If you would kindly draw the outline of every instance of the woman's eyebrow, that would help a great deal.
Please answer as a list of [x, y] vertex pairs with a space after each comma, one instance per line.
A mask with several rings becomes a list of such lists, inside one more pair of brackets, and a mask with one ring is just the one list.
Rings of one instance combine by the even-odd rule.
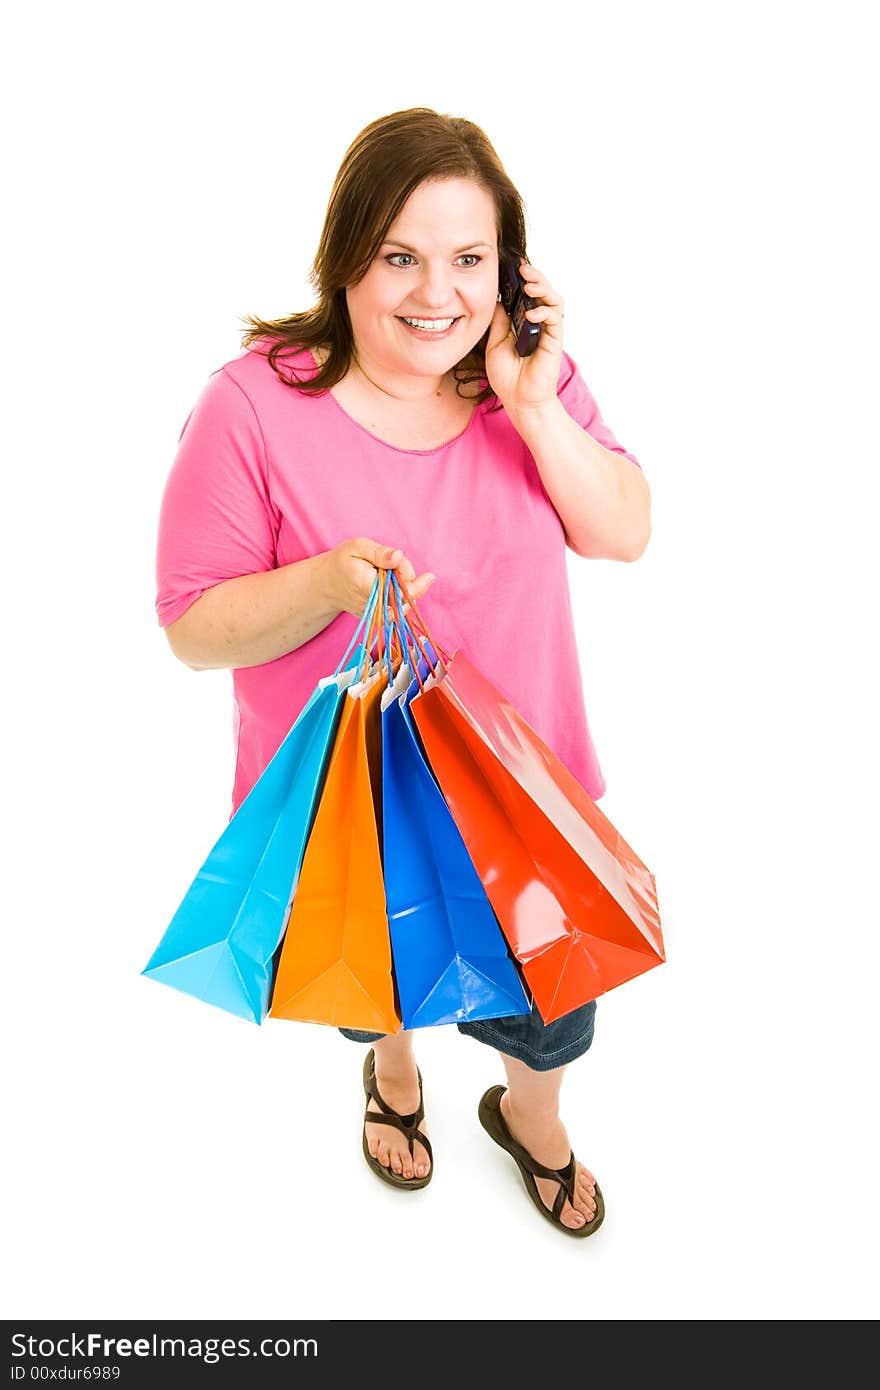
[[[467, 251], [480, 248], [490, 250], [494, 249], [489, 243], [474, 242], [457, 250], [454, 254], [458, 255]], [[386, 240], [382, 245], [396, 246], [405, 251], [414, 254], [418, 254], [415, 248], [395, 240]]]

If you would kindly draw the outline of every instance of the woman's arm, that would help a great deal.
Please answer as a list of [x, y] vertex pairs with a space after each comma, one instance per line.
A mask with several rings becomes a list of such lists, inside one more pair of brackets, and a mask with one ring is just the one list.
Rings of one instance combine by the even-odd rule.
[[222, 582], [205, 591], [183, 615], [164, 629], [174, 655], [193, 670], [252, 667], [272, 661], [302, 646], [344, 611], [361, 616], [378, 568], [394, 569], [418, 602], [435, 576], [426, 574], [416, 578], [412, 565], [401, 551], [359, 536], [331, 550], [269, 571], [240, 576]]
[[631, 561], [639, 558], [647, 546], [651, 532], [651, 490], [640, 468], [625, 456], [603, 447], [569, 415], [559, 399], [546, 404], [510, 412], [514, 424], [534, 459], [546, 491], [562, 521], [570, 548], [580, 556]]
[[580, 556], [635, 561], [643, 552], [651, 536], [651, 490], [638, 464], [599, 443], [568, 411], [558, 396], [562, 356], [564, 301], [540, 270], [523, 259], [519, 265], [527, 295], [541, 301], [525, 313], [530, 322], [543, 325], [537, 351], [522, 359], [513, 347], [513, 335], [503, 303], [498, 304], [491, 324], [486, 349], [486, 366], [489, 380], [536, 463], [542, 483], [564, 526], [568, 546]]
[[329, 624], [341, 610], [329, 591], [328, 552], [270, 571], [231, 578], [205, 591], [178, 619], [164, 629], [174, 655], [194, 670], [248, 667], [270, 662], [303, 644]]

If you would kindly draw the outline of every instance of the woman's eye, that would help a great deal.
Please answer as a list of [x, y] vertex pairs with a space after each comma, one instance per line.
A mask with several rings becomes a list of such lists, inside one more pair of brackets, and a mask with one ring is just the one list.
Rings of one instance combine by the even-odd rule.
[[[400, 264], [401, 261], [412, 262], [415, 258], [409, 253], [391, 253], [385, 257], [386, 261], [398, 268], [409, 268], [409, 266]], [[463, 261], [470, 263], [463, 268], [471, 268], [482, 260], [482, 257], [474, 253], [467, 253], [458, 258]]]

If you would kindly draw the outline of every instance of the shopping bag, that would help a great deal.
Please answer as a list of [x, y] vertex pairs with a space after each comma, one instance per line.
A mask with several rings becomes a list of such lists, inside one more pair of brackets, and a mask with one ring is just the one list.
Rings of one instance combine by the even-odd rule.
[[397, 1033], [402, 1025], [396, 1003], [381, 854], [381, 697], [388, 679], [378, 668], [348, 688], [280, 952], [269, 1012], [272, 1017], [389, 1033]]
[[[274, 959], [281, 938], [339, 718], [345, 690], [354, 682], [363, 658], [363, 645], [356, 642], [379, 599], [377, 580], [361, 620], [334, 675], [322, 678], [275, 754], [227, 824], [199, 870], [141, 974], [251, 1021], [261, 1024], [268, 1011]], [[354, 646], [351, 668], [342, 671]]]
[[[451, 657], [433, 642], [440, 655], [409, 708], [431, 766], [544, 1023], [551, 1022], [609, 990], [665, 962], [655, 877], [585, 790], [515, 708], [459, 647]], [[409, 626], [418, 641], [418, 622], [429, 636], [419, 614], [412, 613]]]
[[382, 796], [385, 887], [394, 972], [404, 1029], [529, 1013], [531, 1007], [506, 941], [453, 818], [423, 754], [408, 707], [419, 686], [412, 670], [405, 664], [382, 698]]

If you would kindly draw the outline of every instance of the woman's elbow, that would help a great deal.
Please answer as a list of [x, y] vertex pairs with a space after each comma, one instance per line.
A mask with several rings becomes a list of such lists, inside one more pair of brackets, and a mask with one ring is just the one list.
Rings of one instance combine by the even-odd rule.
[[174, 656], [191, 670], [199, 671], [209, 669], [197, 663], [194, 657], [191, 641], [189, 639], [189, 626], [186, 622], [190, 609], [182, 616], [164, 628], [166, 638]]
[[646, 549], [652, 535], [652, 520], [651, 511], [652, 499], [649, 484], [640, 474], [638, 481], [640, 485], [639, 503], [632, 519], [626, 552], [622, 558], [630, 562], [639, 559]]
[[627, 554], [622, 557], [628, 562], [632, 562], [639, 559], [646, 549], [651, 537], [651, 528], [649, 524], [646, 530], [642, 532], [637, 544], [630, 547]]

